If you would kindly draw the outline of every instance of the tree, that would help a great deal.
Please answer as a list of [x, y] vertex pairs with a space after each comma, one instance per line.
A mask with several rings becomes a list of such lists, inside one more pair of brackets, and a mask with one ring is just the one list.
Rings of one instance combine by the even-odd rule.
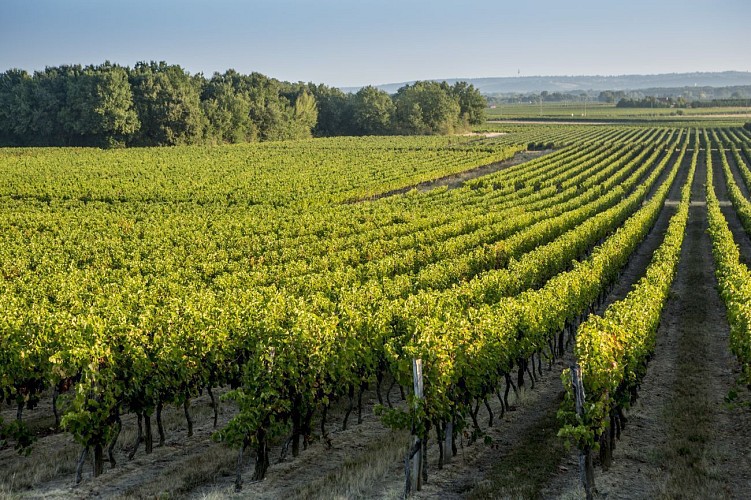
[[31, 117], [27, 135], [24, 139], [24, 145], [67, 145], [69, 141], [68, 133], [65, 129], [60, 119], [60, 113], [66, 102], [66, 80], [74, 71], [71, 67], [64, 66], [60, 67], [47, 67], [43, 72], [34, 72], [33, 83], [31, 87], [30, 101]]
[[121, 67], [106, 62], [98, 67], [90, 66], [84, 69], [74, 68], [65, 79], [65, 105], [61, 107], [59, 118], [69, 135], [68, 143], [78, 145], [112, 146], [123, 145], [128, 137], [139, 129], [140, 124], [133, 106], [132, 94], [126, 70]]
[[208, 122], [207, 135], [214, 142], [226, 142], [233, 143], [253, 141], [258, 137], [258, 127], [253, 122], [250, 115], [251, 99], [248, 93], [241, 85], [241, 76], [232, 69], [222, 74], [216, 73], [206, 85], [203, 92], [201, 105]]
[[259, 73], [253, 73], [243, 78], [243, 87], [248, 93], [250, 101], [250, 116], [258, 131], [259, 140], [279, 140], [290, 138], [289, 123], [293, 112], [290, 108], [289, 98], [282, 96], [282, 84], [277, 80], [269, 78]]
[[459, 104], [461, 119], [471, 125], [478, 125], [485, 122], [485, 110], [487, 106], [487, 102], [484, 96], [471, 84], [462, 81], [454, 84], [451, 90], [452, 95], [456, 98]]
[[314, 97], [305, 84], [301, 83], [293, 84], [274, 80], [279, 91], [276, 98], [281, 110], [275, 140], [308, 138], [312, 136], [312, 131], [316, 124], [318, 115], [317, 104]]
[[126, 69], [116, 65], [106, 64], [97, 68], [94, 74], [96, 99], [94, 109], [96, 120], [95, 135], [101, 138], [106, 145], [124, 144], [127, 138], [140, 128], [140, 123], [133, 105], [133, 97]]
[[193, 78], [178, 65], [168, 65], [164, 62], [147, 64], [140, 61], [131, 72], [130, 77], [135, 107], [142, 125], [133, 142], [140, 145], [173, 145], [200, 142], [204, 134], [207, 122], [200, 105], [200, 84], [203, 77]]
[[353, 113], [353, 107], [354, 95], [350, 94], [346, 94], [337, 88], [321, 85], [308, 84], [308, 89], [316, 100], [318, 112], [318, 120], [312, 132], [314, 136], [330, 136], [353, 135], [357, 133], [355, 129]]
[[191, 75], [179, 66], [160, 62], [140, 62], [132, 69], [105, 62], [98, 66], [67, 65], [47, 68], [31, 75], [21, 70], [10, 70], [0, 74], [0, 145], [97, 146], [137, 145], [148, 146], [296, 139], [318, 136], [380, 134], [448, 134], [484, 121], [485, 98], [471, 85], [460, 81], [452, 86], [444, 82], [420, 82], [402, 87], [394, 97], [372, 86], [362, 88], [355, 94], [346, 94], [338, 89], [321, 85], [282, 82], [258, 73], [246, 75], [230, 70], [207, 79], [201, 74]]
[[312, 94], [305, 89], [303, 89], [296, 98], [294, 102], [294, 111], [292, 117], [298, 131], [295, 135], [299, 137], [306, 138], [311, 137], [312, 130], [315, 126], [317, 121], [318, 113], [316, 102]]
[[601, 91], [598, 96], [598, 101], [600, 102], [609, 103], [613, 103], [615, 102], [615, 98], [612, 92], [613, 91]]
[[354, 95], [352, 108], [353, 110], [353, 123], [356, 134], [371, 135], [381, 135], [390, 133], [392, 129], [392, 121], [395, 110], [394, 104], [389, 94], [372, 86], [367, 86], [362, 88]]
[[29, 74], [25, 71], [18, 69], [12, 69], [0, 74], [0, 141], [5, 144], [20, 144], [23, 137], [30, 131], [32, 119], [31, 98], [32, 87], [34, 83]]
[[454, 132], [459, 122], [460, 107], [457, 101], [451, 94], [448, 85], [434, 82], [417, 82], [412, 85], [406, 85], [399, 89], [395, 97], [397, 130], [401, 133], [410, 134], [449, 134]]

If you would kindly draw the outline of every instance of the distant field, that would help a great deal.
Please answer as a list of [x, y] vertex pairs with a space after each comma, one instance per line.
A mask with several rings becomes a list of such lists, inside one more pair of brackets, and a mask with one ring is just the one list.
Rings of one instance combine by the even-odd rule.
[[751, 118], [751, 108], [745, 107], [723, 107], [678, 109], [666, 108], [653, 109], [649, 108], [618, 108], [613, 104], [599, 103], [565, 102], [563, 103], [541, 103], [501, 104], [492, 109], [487, 109], [487, 116], [489, 120], [546, 119], [591, 120], [643, 120], [686, 119], [700, 117], [729, 118], [742, 120]]
[[231, 204], [284, 206], [296, 204], [317, 205], [364, 197], [462, 171], [475, 166], [496, 162], [513, 155], [518, 147], [507, 147], [513, 139], [498, 138], [490, 145], [465, 137], [422, 136], [417, 137], [339, 138], [242, 144], [217, 147], [192, 146], [176, 148], [136, 148], [103, 151], [90, 148], [10, 148], [0, 150], [0, 198], [95, 202], [116, 203], [189, 202], [200, 205], [218, 202]]

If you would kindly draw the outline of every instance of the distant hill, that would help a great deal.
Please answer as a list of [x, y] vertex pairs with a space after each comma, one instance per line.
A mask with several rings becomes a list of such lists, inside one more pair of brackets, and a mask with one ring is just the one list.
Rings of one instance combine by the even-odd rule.
[[[630, 90], [689, 87], [725, 87], [751, 85], [751, 72], [727, 71], [725, 72], [704, 72], [645, 75], [595, 76], [526, 76], [514, 77], [460, 78], [444, 79], [450, 84], [459, 81], [466, 81], [472, 84], [484, 94], [528, 93], [545, 91], [552, 92], [595, 91], [612, 90]], [[393, 93], [406, 84], [415, 82], [403, 82], [377, 85], [377, 88]], [[356, 92], [360, 87], [341, 88], [346, 92]]]

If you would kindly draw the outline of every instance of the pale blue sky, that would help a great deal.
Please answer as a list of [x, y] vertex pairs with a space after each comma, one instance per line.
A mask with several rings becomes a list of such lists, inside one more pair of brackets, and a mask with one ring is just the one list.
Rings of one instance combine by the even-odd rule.
[[340, 86], [389, 83], [432, 78], [512, 76], [519, 70], [522, 75], [599, 75], [732, 70], [751, 71], [751, 56], [748, 51], [751, 0], [631, 0], [627, 1], [481, 0], [470, 2], [438, 0], [283, 0], [265, 1], [211, 0], [0, 0], [0, 72], [15, 67], [31, 70], [67, 63], [96, 64], [107, 60], [131, 66], [138, 61], [159, 60], [180, 64], [191, 72], [209, 74], [231, 68], [246, 73], [257, 71], [282, 80], [314, 82]]

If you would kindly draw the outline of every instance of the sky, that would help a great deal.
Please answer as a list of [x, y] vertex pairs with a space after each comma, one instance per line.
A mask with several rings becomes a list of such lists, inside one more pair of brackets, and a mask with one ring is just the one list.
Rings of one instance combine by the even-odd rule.
[[737, 70], [751, 71], [748, 31], [751, 14], [751, 0], [571, 0], [451, 0], [247, 0], [0, 0], [0, 72], [14, 67], [32, 71], [63, 64], [98, 64], [107, 60], [132, 67], [138, 61], [162, 60], [206, 76], [232, 68], [244, 74], [256, 71], [281, 80], [323, 83], [335, 86], [357, 86], [427, 79], [554, 75], [608, 75]]

